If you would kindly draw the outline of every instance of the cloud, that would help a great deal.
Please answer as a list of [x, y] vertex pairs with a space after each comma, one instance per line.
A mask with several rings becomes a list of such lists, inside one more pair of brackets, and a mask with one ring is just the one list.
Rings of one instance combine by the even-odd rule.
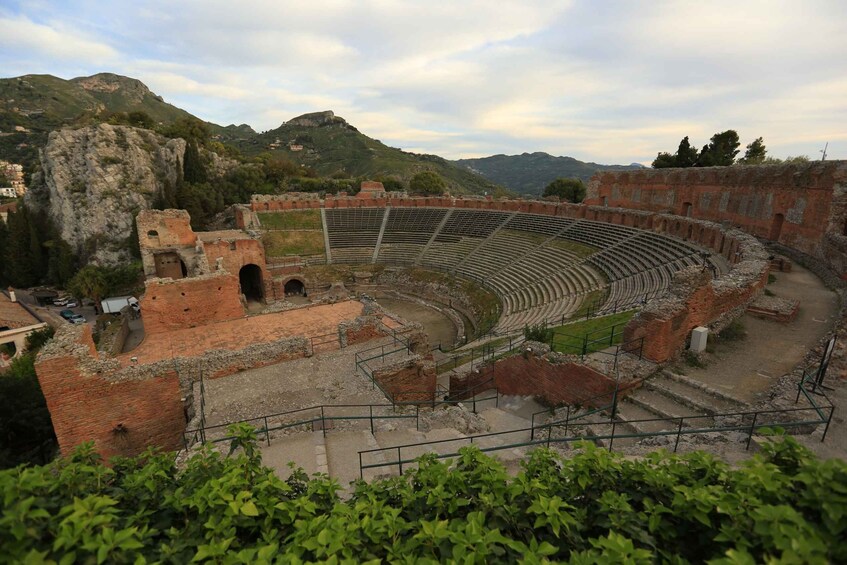
[[40, 56], [69, 61], [80, 59], [105, 65], [117, 57], [117, 51], [106, 43], [88, 37], [68, 28], [60, 22], [51, 22], [47, 24], [38, 24], [23, 16], [16, 17], [0, 17], [0, 45], [3, 49], [26, 53], [30, 56]]
[[700, 146], [715, 132], [735, 128], [745, 143], [762, 134], [771, 152], [813, 154], [828, 138], [831, 156], [847, 156], [847, 141], [840, 131], [847, 115], [847, 62], [838, 54], [847, 51], [847, 4], [836, 0], [752, 2], [627, 2], [513, 1], [417, 2], [394, 0], [266, 1], [186, 0], [177, 9], [167, 0], [141, 0], [131, 3], [14, 1], [0, 12], [1, 68], [70, 76], [107, 70], [136, 76], [167, 100], [218, 123], [247, 122], [261, 131], [303, 112], [331, 109], [367, 134], [390, 145], [453, 157], [542, 150], [599, 162], [649, 162], [658, 151], [673, 150], [685, 134]]

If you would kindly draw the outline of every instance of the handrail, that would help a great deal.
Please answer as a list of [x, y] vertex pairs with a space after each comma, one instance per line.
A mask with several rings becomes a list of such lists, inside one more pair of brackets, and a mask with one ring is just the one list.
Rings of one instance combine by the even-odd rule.
[[[828, 429], [835, 407], [830, 405], [828, 417], [815, 420], [757, 423], [758, 416], [769, 414], [785, 414], [813, 410], [817, 413], [818, 406], [801, 408], [777, 409], [728, 413], [709, 415], [643, 419], [624, 421], [612, 420], [612, 434], [599, 434], [553, 438], [550, 433], [546, 439], [497, 446], [480, 449], [484, 452], [538, 445], [549, 445], [553, 443], [568, 443], [583, 440], [609, 440], [610, 451], [615, 439], [658, 437], [676, 434], [677, 439], [674, 451], [677, 449], [680, 436], [686, 435], [727, 431], [748, 431], [747, 448], [755, 430], [777, 426], [782, 427], [795, 427], [825, 423]], [[399, 465], [401, 475], [403, 464], [412, 463], [415, 459], [402, 459], [401, 450], [405, 448], [461, 441], [469, 441], [472, 445], [476, 439], [529, 431], [534, 428], [522, 428], [515, 430], [503, 431], [442, 440], [438, 440], [359, 451], [360, 465], [360, 477], [365, 469]], [[723, 426], [714, 426], [703, 428], [683, 428], [685, 420], [712, 419], [732, 416], [753, 416], [752, 423]], [[616, 433], [617, 423], [626, 424], [653, 422], [658, 421], [675, 423], [679, 425], [674, 429], [651, 432]], [[363, 454], [382, 452], [396, 449], [399, 457], [396, 461], [364, 465], [362, 458]], [[437, 459], [459, 456], [456, 452], [445, 454], [434, 454]], [[534, 429], [551, 428], [556, 425], [552, 423], [539, 426]], [[821, 441], [825, 440], [825, 431]]]

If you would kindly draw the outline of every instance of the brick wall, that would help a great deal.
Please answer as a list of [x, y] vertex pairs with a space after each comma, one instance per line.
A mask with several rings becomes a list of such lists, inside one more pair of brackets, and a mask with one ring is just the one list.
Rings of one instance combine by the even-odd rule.
[[774, 241], [823, 259], [826, 236], [843, 237], [847, 231], [847, 200], [844, 189], [847, 185], [847, 161], [826, 161], [800, 165], [644, 170], [595, 174], [590, 183], [586, 204], [664, 212], [719, 222], [727, 220], [750, 234]]
[[419, 360], [412, 360], [406, 363], [374, 370], [373, 377], [386, 392], [392, 397], [394, 402], [407, 402], [416, 401], [431, 402], [435, 397], [437, 377], [434, 365], [430, 363], [424, 363]]
[[273, 298], [274, 294], [272, 277], [267, 268], [265, 251], [261, 241], [250, 239], [240, 239], [228, 240], [222, 239], [203, 243], [204, 250], [210, 265], [215, 265], [219, 257], [222, 261], [222, 266], [229, 273], [238, 277], [242, 267], [251, 264], [258, 266], [262, 272], [262, 285], [265, 298]]
[[[498, 393], [506, 395], [534, 396], [551, 405], [575, 404], [579, 403], [594, 406], [604, 405], [611, 401], [615, 385], [614, 380], [589, 367], [572, 362], [552, 363], [545, 357], [529, 353], [524, 353], [499, 360], [483, 369], [480, 373], [486, 378], [493, 377]], [[591, 397], [596, 399], [590, 402], [584, 402]]]
[[695, 327], [718, 324], [717, 329], [743, 313], [745, 308], [762, 290], [767, 282], [768, 268], [762, 269], [752, 284], [731, 285], [727, 284], [716, 284], [710, 280], [710, 274], [695, 267], [678, 273], [675, 282], [676, 293], [665, 299], [654, 300], [631, 320], [624, 330], [624, 342], [644, 338], [643, 356], [660, 364], [672, 358], [684, 348], [690, 333]]
[[172, 280], [154, 280], [145, 282], [146, 291], [140, 302], [146, 333], [157, 333], [187, 327], [191, 327], [216, 321], [234, 319], [245, 315], [240, 298], [237, 272], [235, 275], [210, 275], [188, 279]]
[[36, 363], [36, 372], [50, 412], [62, 455], [67, 455], [79, 444], [86, 441], [94, 441], [96, 450], [105, 458], [116, 455], [131, 456], [139, 454], [150, 446], [157, 446], [167, 450], [174, 450], [180, 448], [185, 421], [178, 377], [173, 370], [147, 379], [118, 381], [84, 370], [81, 361], [84, 354], [92, 355], [94, 345], [89, 327], [85, 326], [75, 351], [42, 359]]

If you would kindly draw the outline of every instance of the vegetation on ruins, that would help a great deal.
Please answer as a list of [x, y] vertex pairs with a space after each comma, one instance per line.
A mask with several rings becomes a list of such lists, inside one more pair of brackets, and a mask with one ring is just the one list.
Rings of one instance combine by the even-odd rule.
[[[687, 136], [681, 140], [676, 153], [660, 152], [651, 165], [655, 168], [729, 166], [735, 164], [735, 159], [739, 152], [740, 143], [738, 133], [734, 130], [727, 130], [713, 135], [708, 143], [698, 152], [697, 147], [692, 147]], [[739, 163], [750, 164], [757, 164], [765, 161], [766, 151], [763, 140], [759, 137], [747, 146], [747, 151]]]
[[24, 464], [45, 464], [52, 459], [56, 451], [57, 443], [50, 415], [34, 369], [35, 355], [53, 334], [53, 328], [46, 328], [32, 333], [27, 338], [25, 352], [13, 360], [9, 368], [0, 374], [0, 470]]
[[113, 295], [127, 293], [132, 293], [141, 285], [142, 268], [140, 260], [132, 263], [111, 267], [107, 267], [90, 264], [79, 270], [67, 283], [67, 288], [71, 294], [80, 299], [85, 298], [91, 299], [95, 305], [95, 309], [99, 310], [101, 300]]
[[264, 233], [262, 237], [262, 243], [268, 257], [302, 256], [324, 255], [325, 251], [324, 234], [320, 231], [291, 230], [289, 231], [269, 231]]
[[510, 478], [500, 463], [466, 447], [450, 464], [425, 455], [403, 476], [356, 483], [349, 500], [339, 499], [337, 483], [323, 474], [310, 479], [300, 470], [284, 481], [262, 464], [253, 429], [241, 426], [232, 430], [236, 437], [229, 457], [206, 448], [178, 468], [172, 454], [148, 454], [132, 459], [118, 458], [105, 467], [87, 444], [68, 457], [42, 467], [21, 468], [0, 472], [3, 512], [0, 522], [0, 541], [7, 559], [17, 562], [202, 562], [243, 563], [350, 561], [506, 563], [559, 561], [594, 563], [708, 562], [713, 563], [791, 562], [820, 563], [847, 561], [847, 464], [839, 460], [819, 461], [791, 438], [767, 443], [752, 459], [734, 468], [701, 451], [679, 456], [661, 452], [633, 461], [583, 442], [567, 459], [545, 449], [534, 450], [516, 477]]
[[555, 196], [561, 200], [573, 203], [579, 203], [584, 200], [586, 193], [586, 188], [581, 179], [573, 178], [557, 178], [546, 186], [542, 194], [544, 197]]
[[308, 210], [292, 210], [284, 212], [259, 212], [258, 216], [263, 228], [270, 230], [322, 230], [323, 228], [319, 209], [310, 209]]
[[440, 195], [444, 193], [446, 189], [446, 184], [442, 178], [436, 173], [432, 171], [423, 171], [414, 175], [409, 182], [409, 191], [411, 195], [424, 196]]

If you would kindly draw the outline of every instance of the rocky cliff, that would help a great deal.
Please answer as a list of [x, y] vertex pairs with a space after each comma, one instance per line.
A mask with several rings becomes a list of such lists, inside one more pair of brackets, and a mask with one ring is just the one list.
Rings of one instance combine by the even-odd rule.
[[27, 205], [46, 211], [60, 231], [61, 237], [79, 253], [93, 261], [102, 264], [116, 264], [129, 258], [130, 251], [127, 241], [131, 233], [133, 217], [139, 210], [149, 208], [167, 183], [176, 186], [186, 145], [183, 139], [168, 139], [148, 130], [102, 124], [80, 129], [65, 129], [51, 132], [45, 147], [40, 153], [41, 173], [36, 176], [33, 188], [27, 195]]

